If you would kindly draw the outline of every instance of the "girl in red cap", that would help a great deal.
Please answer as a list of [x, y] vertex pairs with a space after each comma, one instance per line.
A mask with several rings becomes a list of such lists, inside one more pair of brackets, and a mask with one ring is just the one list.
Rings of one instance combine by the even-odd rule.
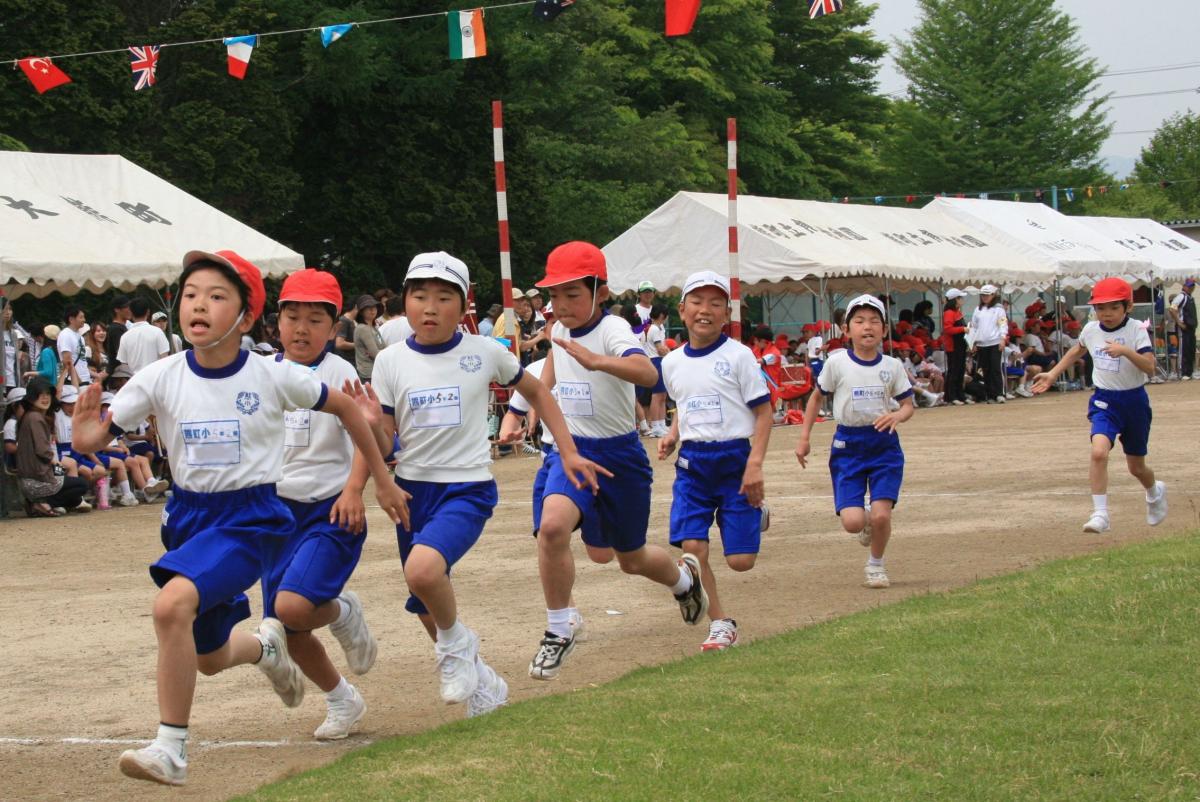
[[403, 496], [392, 483], [371, 430], [351, 397], [322, 383], [310, 369], [290, 362], [265, 359], [240, 349], [240, 339], [262, 313], [266, 293], [257, 267], [232, 251], [186, 254], [180, 279], [180, 325], [194, 349], [158, 360], [138, 372], [117, 394], [107, 415], [100, 416], [100, 385], [90, 386], [81, 396], [74, 413], [73, 440], [76, 450], [91, 452], [154, 414], [165, 440], [176, 486], [162, 517], [162, 541], [168, 550], [149, 570], [159, 588], [152, 614], [159, 646], [157, 674], [160, 726], [151, 745], [122, 753], [118, 766], [127, 776], [178, 786], [186, 783], [188, 726], [198, 671], [211, 675], [240, 664], [257, 663], [287, 706], [297, 706], [303, 698], [303, 676], [290, 658], [283, 623], [266, 617], [255, 634], [233, 629], [251, 614], [245, 591], [258, 581], [295, 529], [294, 519], [275, 491], [283, 476], [285, 413], [295, 410], [318, 410], [336, 414], [369, 463], [380, 505], [396, 521], [407, 515]]

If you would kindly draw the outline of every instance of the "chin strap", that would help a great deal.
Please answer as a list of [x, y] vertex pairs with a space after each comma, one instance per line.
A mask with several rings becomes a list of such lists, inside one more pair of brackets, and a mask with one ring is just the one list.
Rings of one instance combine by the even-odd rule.
[[245, 310], [243, 310], [230, 328], [217, 340], [207, 345], [192, 345], [197, 350], [208, 350], [217, 346], [234, 333], [244, 318]]

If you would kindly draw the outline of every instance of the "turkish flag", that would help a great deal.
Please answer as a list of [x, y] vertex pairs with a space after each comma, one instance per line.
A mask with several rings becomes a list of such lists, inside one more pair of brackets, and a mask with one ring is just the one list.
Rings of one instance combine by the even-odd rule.
[[701, 0], [666, 0], [666, 36], [678, 36], [690, 33], [701, 5]]
[[53, 64], [49, 58], [35, 57], [19, 60], [19, 66], [40, 94], [59, 86], [72, 81], [63, 71]]

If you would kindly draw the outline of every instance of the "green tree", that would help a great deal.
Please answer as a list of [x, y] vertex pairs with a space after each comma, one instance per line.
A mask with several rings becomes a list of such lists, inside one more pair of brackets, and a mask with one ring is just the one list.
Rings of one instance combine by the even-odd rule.
[[1178, 209], [1180, 216], [1191, 218], [1200, 217], [1200, 114], [1190, 111], [1185, 114], [1176, 114], [1162, 124], [1141, 153], [1133, 171], [1133, 179], [1139, 183], [1151, 185]]
[[1031, 3], [1024, 0], [919, 0], [921, 18], [909, 42], [899, 44], [898, 66], [911, 83], [908, 98], [896, 104], [884, 155], [897, 191], [971, 191], [1007, 186], [1078, 186], [1097, 181], [1103, 174], [1097, 154], [1110, 129], [1102, 110], [1103, 99], [1095, 97], [1100, 67], [1079, 42], [1076, 23], [1051, 3]]

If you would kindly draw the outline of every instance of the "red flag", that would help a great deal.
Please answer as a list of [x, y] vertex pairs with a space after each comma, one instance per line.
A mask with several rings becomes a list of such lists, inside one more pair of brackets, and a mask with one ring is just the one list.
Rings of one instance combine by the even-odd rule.
[[678, 36], [690, 33], [699, 10], [702, 0], [665, 0], [666, 12], [666, 36]]
[[49, 58], [31, 57], [19, 61], [19, 66], [40, 94], [66, 83], [70, 83], [71, 79], [60, 69], [54, 65]]

